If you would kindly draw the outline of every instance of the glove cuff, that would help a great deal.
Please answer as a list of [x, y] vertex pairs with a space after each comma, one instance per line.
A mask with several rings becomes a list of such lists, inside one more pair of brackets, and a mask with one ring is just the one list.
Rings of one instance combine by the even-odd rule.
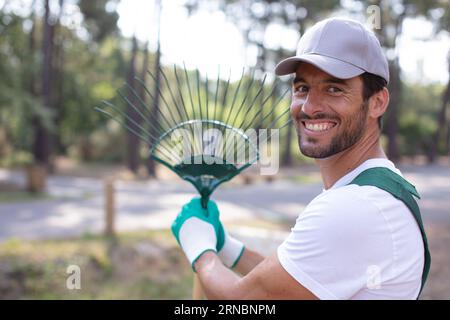
[[212, 225], [197, 218], [194, 217], [189, 219], [184, 223], [179, 232], [179, 240], [181, 247], [194, 270], [194, 264], [204, 252], [209, 251], [217, 252], [216, 247], [216, 241], [215, 231]]
[[221, 260], [223, 264], [229, 268], [233, 268], [238, 262], [243, 253], [245, 248], [244, 244], [240, 241], [232, 237], [225, 230], [225, 240], [223, 248], [218, 252], [218, 255]]

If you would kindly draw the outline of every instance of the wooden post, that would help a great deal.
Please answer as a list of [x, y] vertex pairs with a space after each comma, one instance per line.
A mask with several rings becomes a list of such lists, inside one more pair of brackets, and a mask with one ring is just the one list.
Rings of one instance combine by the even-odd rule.
[[195, 273], [194, 272], [193, 288], [192, 292], [192, 296], [193, 300], [202, 300], [204, 295], [202, 289], [200, 280], [197, 274]]
[[115, 193], [114, 187], [114, 183], [113, 179], [109, 179], [105, 180], [105, 188], [104, 186], [105, 194], [105, 230], [105, 234], [108, 236], [114, 236], [115, 234], [114, 221], [115, 223], [115, 214], [114, 191]]
[[31, 165], [26, 168], [27, 174], [27, 189], [29, 192], [38, 193], [44, 192], [46, 187], [46, 170], [44, 166], [35, 164]]

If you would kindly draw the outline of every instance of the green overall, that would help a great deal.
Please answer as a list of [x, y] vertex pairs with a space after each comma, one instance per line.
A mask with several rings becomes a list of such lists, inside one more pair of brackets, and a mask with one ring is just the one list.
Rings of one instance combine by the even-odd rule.
[[426, 281], [429, 271], [431, 262], [431, 258], [428, 246], [428, 242], [421, 217], [420, 210], [413, 196], [420, 198], [418, 193], [414, 186], [407, 181], [402, 177], [387, 168], [381, 167], [373, 167], [362, 172], [349, 184], [355, 184], [361, 186], [368, 185], [377, 187], [389, 193], [396, 198], [404, 203], [409, 209], [413, 215], [420, 229], [424, 246], [424, 267], [422, 277], [421, 288], [419, 294], [421, 293]]

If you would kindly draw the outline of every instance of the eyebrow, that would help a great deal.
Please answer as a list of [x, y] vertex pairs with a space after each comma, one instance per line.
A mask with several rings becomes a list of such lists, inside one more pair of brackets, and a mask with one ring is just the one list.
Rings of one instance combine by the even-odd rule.
[[[348, 86], [348, 83], [346, 79], [341, 79], [333, 77], [331, 77], [321, 81], [323, 83], [334, 83], [341, 84], [347, 86]], [[302, 82], [306, 83], [306, 81], [304, 78], [300, 77], [295, 77], [292, 82], [292, 85], [294, 85], [300, 82]]]

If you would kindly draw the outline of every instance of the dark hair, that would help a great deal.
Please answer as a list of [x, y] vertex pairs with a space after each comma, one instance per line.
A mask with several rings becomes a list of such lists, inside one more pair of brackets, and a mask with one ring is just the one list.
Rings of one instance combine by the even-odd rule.
[[[385, 87], [387, 86], [387, 81], [383, 78], [380, 76], [370, 73], [366, 72], [361, 75], [361, 76], [363, 83], [363, 102], [367, 102], [371, 96], [380, 91]], [[383, 124], [382, 121], [382, 117], [381, 115], [378, 119], [378, 124], [381, 131], [382, 129]]]

